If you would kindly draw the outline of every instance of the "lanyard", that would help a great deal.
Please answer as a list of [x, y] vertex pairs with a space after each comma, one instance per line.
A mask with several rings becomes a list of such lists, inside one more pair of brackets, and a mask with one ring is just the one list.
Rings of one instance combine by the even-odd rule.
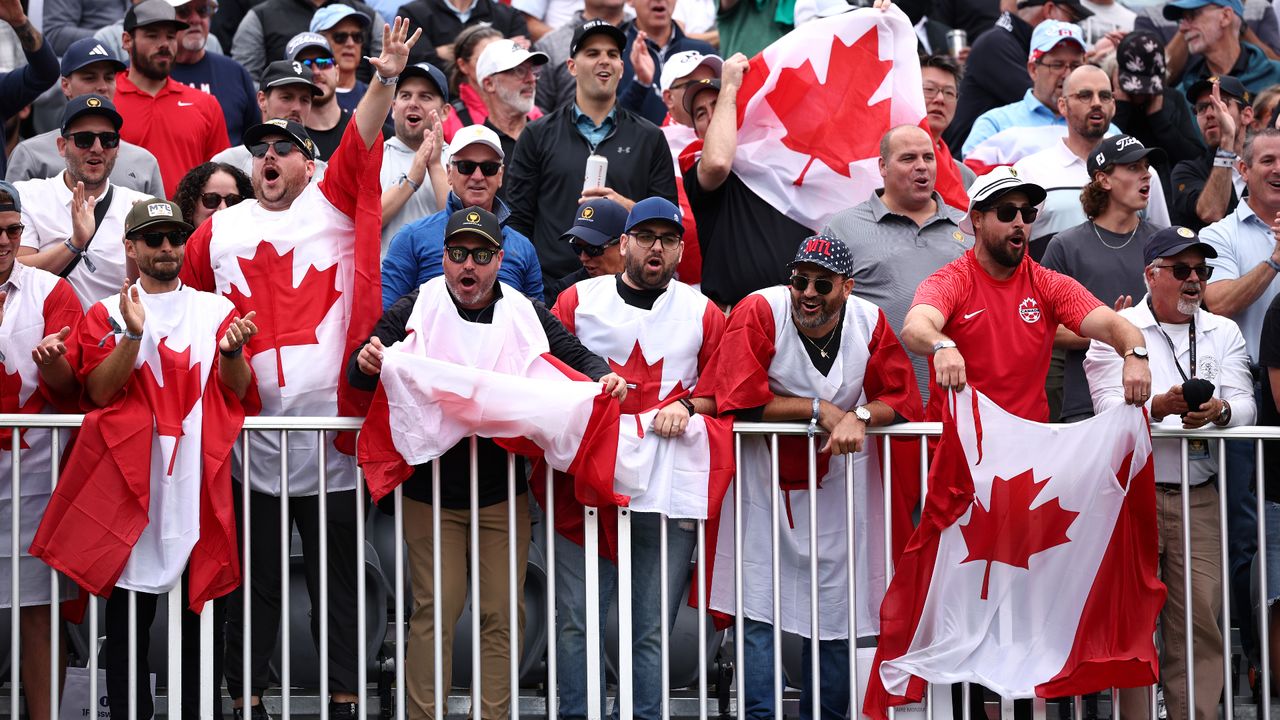
[[[1153, 317], [1157, 323], [1156, 327], [1166, 341], [1173, 355], [1175, 367], [1184, 381], [1190, 380], [1181, 367], [1176, 358], [1177, 352], [1170, 336], [1164, 331], [1156, 314], [1151, 300], [1148, 295], [1147, 303]], [[1196, 361], [1196, 336], [1194, 314], [1189, 323], [1189, 364], [1191, 377], [1195, 377]]]

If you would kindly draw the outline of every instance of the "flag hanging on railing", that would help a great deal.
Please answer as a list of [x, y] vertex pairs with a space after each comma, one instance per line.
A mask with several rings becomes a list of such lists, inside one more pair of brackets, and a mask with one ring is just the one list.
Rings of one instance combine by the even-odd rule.
[[944, 416], [944, 431], [930, 473], [929, 493], [918, 529], [901, 558], [881, 608], [881, 636], [863, 710], [870, 718], [885, 719], [889, 706], [920, 700], [927, 682], [977, 682], [1006, 697], [1054, 697], [1085, 694], [1109, 688], [1151, 685], [1158, 676], [1153, 634], [1166, 589], [1156, 576], [1158, 560], [1151, 443], [1144, 411], [1123, 405], [1081, 423], [1054, 426], [1035, 423], [1010, 415], [974, 389], [955, 394]]

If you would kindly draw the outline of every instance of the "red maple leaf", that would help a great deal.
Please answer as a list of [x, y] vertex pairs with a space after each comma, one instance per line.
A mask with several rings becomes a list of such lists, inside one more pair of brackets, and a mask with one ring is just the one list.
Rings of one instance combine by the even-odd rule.
[[234, 285], [226, 295], [243, 314], [253, 310], [258, 314], [253, 318], [259, 332], [248, 342], [250, 352], [256, 353], [270, 348], [276, 351], [278, 385], [283, 388], [286, 383], [280, 354], [283, 347], [318, 343], [316, 329], [341, 295], [335, 285], [338, 264], [321, 271], [310, 265], [297, 288], [293, 286], [293, 248], [279, 256], [273, 244], [264, 240], [259, 245], [253, 258], [238, 258], [249, 294], [245, 295]]
[[[18, 372], [8, 373], [4, 365], [0, 363], [0, 413], [39, 413], [45, 405], [44, 398], [38, 390], [33, 392], [25, 404], [19, 402], [22, 385], [22, 381]], [[12, 428], [0, 428], [0, 451], [12, 452]], [[25, 434], [28, 428], [21, 428], [19, 432], [20, 449], [28, 449], [29, 445], [25, 440]]]
[[674, 387], [664, 396], [660, 396], [663, 374], [663, 361], [661, 357], [651, 365], [645, 359], [640, 344], [637, 340], [625, 363], [620, 365], [611, 359], [608, 362], [612, 370], [635, 387], [629, 387], [627, 396], [620, 410], [625, 414], [637, 414], [648, 410], [660, 404], [666, 399], [680, 395], [685, 392], [681, 381], [677, 381]]
[[987, 599], [991, 563], [998, 562], [1027, 569], [1030, 556], [1070, 541], [1066, 533], [1079, 513], [1063, 509], [1057, 497], [1031, 510], [1031, 506], [1050, 478], [1036, 483], [1031, 469], [1006, 480], [997, 476], [993, 482], [988, 509], [975, 497], [969, 522], [960, 528], [970, 554], [960, 562], [987, 561], [981, 593], [982, 599]]
[[799, 187], [815, 159], [823, 161], [831, 170], [850, 178], [849, 163], [877, 155], [881, 133], [889, 127], [891, 103], [889, 97], [870, 105], [869, 100], [892, 68], [893, 61], [879, 59], [877, 30], [873, 27], [851, 45], [845, 45], [837, 36], [832, 39], [825, 83], [819, 82], [810, 60], [798, 67], [781, 69], [775, 87], [764, 97], [786, 129], [781, 143], [795, 152], [811, 156], [803, 171], [792, 183]]
[[190, 365], [190, 348], [181, 352], [175, 352], [166, 345], [167, 338], [159, 343], [158, 350], [160, 357], [162, 385], [157, 381], [150, 364], [144, 363], [141, 369], [139, 382], [143, 394], [148, 400], [155, 418], [157, 434], [175, 438], [174, 447], [168, 466], [167, 474], [172, 476], [179, 440], [183, 435], [182, 424], [203, 392], [200, 386], [200, 362]]

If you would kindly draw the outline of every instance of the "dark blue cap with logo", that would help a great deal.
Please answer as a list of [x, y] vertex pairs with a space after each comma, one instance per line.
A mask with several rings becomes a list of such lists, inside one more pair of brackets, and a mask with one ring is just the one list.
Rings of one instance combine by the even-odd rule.
[[592, 246], [602, 247], [618, 241], [619, 237], [625, 230], [628, 213], [623, 206], [606, 198], [594, 198], [580, 205], [572, 226], [561, 236], [561, 240], [569, 241], [580, 240]]
[[1144, 247], [1144, 262], [1149, 265], [1157, 259], [1176, 255], [1193, 247], [1200, 250], [1206, 258], [1215, 258], [1219, 255], [1214, 247], [1200, 240], [1196, 231], [1186, 227], [1178, 226], [1172, 226], [1159, 231], [1148, 238]]
[[0, 192], [8, 193], [12, 202], [0, 203], [0, 212], [10, 211], [17, 212], [21, 212], [21, 203], [19, 193], [16, 187], [10, 183], [0, 180]]
[[64, 110], [61, 125], [61, 131], [65, 134], [73, 122], [80, 117], [88, 115], [101, 115], [111, 121], [116, 131], [119, 131], [123, 123], [123, 119], [114, 106], [110, 99], [96, 94], [85, 94], [72, 99], [68, 102]]
[[838, 274], [848, 277], [852, 274], [852, 255], [846, 244], [841, 240], [832, 236], [819, 234], [804, 239], [800, 244], [795, 258], [787, 267], [794, 267], [800, 264], [806, 263], [818, 265]]
[[430, 63], [423, 62], [415, 64], [408, 65], [401, 71], [397, 84], [397, 88], [408, 78], [416, 77], [425, 78], [435, 85], [445, 104], [449, 103], [448, 89], [449, 85], [442, 71]]
[[87, 37], [76, 41], [69, 46], [62, 57], [60, 68], [60, 72], [63, 77], [68, 77], [74, 72], [95, 63], [104, 62], [113, 65], [115, 70], [123, 70], [127, 67], [122, 61], [109, 51], [97, 40], [92, 37]]
[[638, 224], [648, 221], [662, 221], [675, 225], [682, 234], [684, 230], [681, 211], [675, 204], [662, 197], [650, 197], [636, 203], [632, 208], [626, 220], [625, 232], [629, 232]]

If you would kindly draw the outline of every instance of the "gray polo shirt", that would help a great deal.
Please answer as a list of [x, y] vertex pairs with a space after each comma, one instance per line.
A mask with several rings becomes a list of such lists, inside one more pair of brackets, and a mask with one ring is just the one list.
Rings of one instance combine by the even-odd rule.
[[[845, 241], [853, 256], [854, 294], [875, 304], [882, 309], [895, 333], [900, 333], [918, 285], [941, 267], [958, 258], [973, 245], [973, 239], [959, 230], [958, 224], [964, 216], [963, 212], [947, 205], [937, 192], [932, 193], [938, 210], [920, 226], [908, 217], [891, 212], [880, 199], [884, 189], [878, 189], [864, 202], [834, 216], [822, 231]], [[927, 358], [909, 354], [921, 393], [927, 400], [929, 380]]]
[[[66, 169], [66, 162], [58, 152], [56, 141], [60, 131], [53, 130], [25, 140], [18, 144], [9, 158], [5, 179], [9, 182], [51, 178]], [[133, 189], [150, 196], [164, 198], [164, 186], [155, 157], [145, 149], [122, 140], [114, 167], [109, 178], [112, 184]]]

